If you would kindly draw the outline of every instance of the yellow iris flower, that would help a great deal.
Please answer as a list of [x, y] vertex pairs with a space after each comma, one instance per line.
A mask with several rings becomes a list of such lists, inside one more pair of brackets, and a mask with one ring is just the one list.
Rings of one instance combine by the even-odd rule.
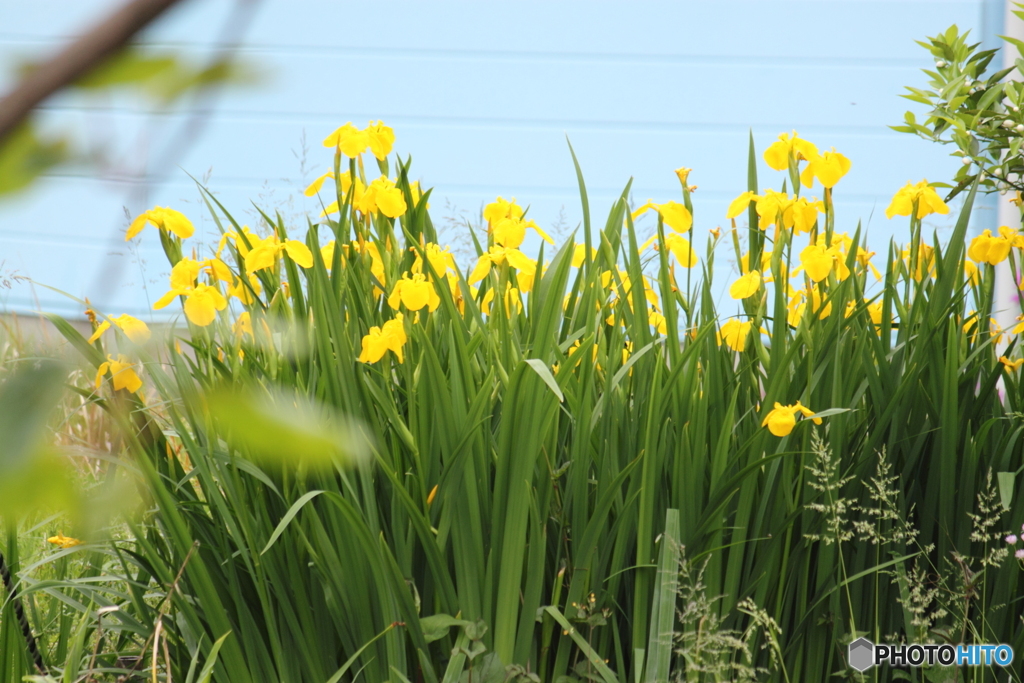
[[802, 184], [809, 189], [813, 186], [813, 179], [817, 178], [824, 188], [833, 188], [838, 182], [851, 168], [851, 161], [842, 154], [835, 152], [834, 147], [831, 151], [827, 151], [810, 159], [808, 165], [801, 174], [800, 179]]
[[753, 324], [748, 321], [741, 321], [734, 319], [730, 319], [721, 326], [719, 337], [719, 346], [723, 343], [738, 352], [742, 352], [745, 348], [748, 335]]
[[[804, 417], [812, 417], [815, 412], [807, 408], [798, 401], [795, 405], [788, 405], [784, 406], [776, 402], [773, 409], [763, 419], [762, 426], [767, 426], [772, 435], [782, 437], [791, 433], [796, 423], [796, 414], [800, 413]], [[822, 424], [822, 418], [813, 418], [814, 424]]]
[[740, 215], [743, 211], [747, 210], [751, 202], [757, 202], [758, 196], [756, 193], [749, 191], [745, 191], [730, 203], [726, 213], [726, 218], [735, 218]]
[[62, 549], [66, 549], [84, 544], [81, 540], [71, 537], [64, 536], [61, 532], [56, 535], [47, 539], [48, 543], [55, 545]]
[[304, 191], [304, 196], [311, 197], [317, 194], [320, 190], [327, 178], [334, 178], [335, 176], [333, 170], [328, 170], [328, 171], [314, 180]]
[[100, 364], [95, 379], [95, 386], [97, 390], [101, 387], [104, 376], [109, 372], [111, 376], [114, 390], [126, 389], [133, 393], [137, 393], [143, 384], [131, 362], [123, 355], [119, 355], [116, 360], [108, 354], [108, 360]]
[[809, 199], [802, 197], [791, 197], [786, 193], [766, 189], [764, 195], [760, 196], [748, 191], [743, 193], [731, 202], [726, 214], [726, 218], [735, 218], [748, 208], [750, 203], [754, 201], [758, 219], [758, 227], [763, 230], [773, 224], [794, 230], [796, 234], [808, 232], [813, 228], [819, 213], [824, 213], [824, 203], [813, 198]]
[[524, 240], [527, 228], [531, 228], [545, 241], [552, 245], [555, 244], [552, 238], [545, 232], [532, 220], [526, 220], [519, 218], [503, 218], [492, 224], [491, 230], [496, 244], [509, 248], [518, 248]]
[[897, 191], [886, 211], [886, 215], [890, 220], [894, 215], [910, 216], [916, 204], [916, 217], [920, 219], [933, 213], [948, 214], [950, 209], [927, 182], [925, 179], [915, 184], [908, 183], [904, 187]]
[[[586, 249], [586, 245], [583, 243], [578, 243], [574, 245], [573, 254], [571, 264], [573, 268], [580, 268], [584, 262], [588, 260], [588, 255]], [[589, 254], [589, 259], [593, 260], [596, 255], [596, 251], [592, 247]]]
[[536, 270], [536, 262], [528, 257], [516, 248], [508, 248], [500, 246], [492, 246], [477, 261], [467, 281], [472, 285], [482, 280], [489, 272], [492, 266], [499, 265], [507, 260], [510, 267], [516, 270], [517, 281], [521, 290], [527, 292], [531, 290]]
[[238, 317], [232, 325], [232, 330], [235, 335], [240, 338], [247, 335], [251, 338], [254, 338], [254, 332], [251, 319], [251, 315], [249, 311], [243, 311]]
[[655, 328], [658, 333], [662, 335], [667, 335], [667, 322], [665, 316], [656, 309], [652, 307], [649, 311], [648, 317], [650, 326]]
[[[504, 298], [504, 306], [506, 316], [511, 314], [513, 306], [521, 313], [523, 309], [519, 288], [511, 287], [511, 283], [506, 283], [506, 290]], [[484, 314], [491, 315], [491, 306], [494, 296], [494, 288], [490, 288], [485, 294], [481, 302], [481, 309]]]
[[651, 199], [632, 213], [632, 217], [634, 221], [649, 210], [654, 210], [659, 213], [665, 225], [674, 231], [680, 233], [689, 231], [692, 226], [693, 220], [692, 214], [684, 205], [674, 201], [670, 201], [662, 204], [656, 204]]
[[791, 158], [795, 164], [802, 160], [810, 160], [818, 156], [817, 147], [812, 143], [798, 137], [795, 130], [791, 135], [786, 133], [780, 134], [778, 139], [769, 146], [764, 153], [764, 159], [771, 169], [780, 171], [788, 170]]
[[402, 191], [396, 187], [395, 183], [383, 175], [371, 182], [359, 200], [354, 202], [356, 208], [364, 214], [368, 214], [377, 211], [390, 218], [397, 218], [405, 214], [408, 207]]
[[96, 329], [93, 334], [88, 340], [88, 343], [93, 343], [103, 335], [111, 326], [112, 321], [133, 343], [140, 344], [150, 340], [151, 333], [148, 327], [143, 321], [126, 314], [118, 316], [110, 316], [107, 321], [103, 321]]
[[240, 255], [244, 258], [249, 251], [249, 247], [246, 242], [250, 245], [255, 245], [262, 239], [250, 230], [248, 226], [243, 225], [238, 232], [232, 231], [228, 231], [223, 234], [220, 239], [215, 253], [216, 257], [220, 258], [222, 252], [228, 241], [233, 242]]
[[144, 212], [133, 220], [126, 232], [125, 241], [129, 241], [139, 233], [147, 224], [151, 224], [159, 229], [171, 232], [183, 239], [191, 237], [194, 232], [194, 227], [187, 217], [175, 210], [164, 207], [157, 206]]
[[249, 274], [248, 279], [249, 287], [247, 287], [241, 278], [237, 278], [229, 284], [227, 292], [228, 297], [234, 297], [246, 305], [253, 303], [254, 300], [253, 293], [258, 296], [262, 293], [262, 287], [258, 277], [254, 274]]
[[[934, 248], [921, 241], [918, 248], [918, 260], [917, 267], [911, 275], [915, 281], [920, 281], [926, 276], [930, 277], [934, 275], [936, 270], [936, 266], [934, 256]], [[903, 260], [909, 269], [911, 252], [910, 245], [902, 251]]]
[[421, 273], [416, 273], [410, 276], [407, 272], [395, 285], [387, 301], [388, 305], [393, 309], [399, 309], [402, 304], [409, 310], [419, 310], [425, 307], [432, 312], [439, 306], [440, 298], [433, 284]]
[[404, 363], [403, 348], [407, 341], [402, 314], [398, 312], [393, 319], [388, 321], [381, 327], [374, 326], [370, 328], [369, 333], [362, 338], [362, 346], [358, 361], [365, 363], [375, 363], [382, 359], [388, 350], [394, 353], [399, 363]]
[[[665, 245], [668, 249], [670, 253], [674, 255], [682, 267], [691, 268], [699, 262], [697, 255], [693, 250], [688, 239], [676, 233], [670, 233], [665, 236]], [[641, 253], [657, 242], [658, 236], [659, 235], [655, 234], [642, 244], [639, 249]]]
[[311, 268], [313, 264], [312, 253], [305, 244], [297, 240], [288, 240], [281, 242], [276, 236], [272, 235], [253, 244], [253, 248], [245, 255], [244, 259], [247, 274], [252, 274], [259, 270], [274, 267], [283, 251], [297, 264], [304, 268]]
[[193, 287], [178, 289], [172, 289], [154, 304], [153, 308], [157, 310], [164, 308], [177, 296], [187, 297], [183, 308], [187, 318], [193, 323], [202, 327], [208, 326], [215, 320], [217, 311], [227, 308], [227, 303], [223, 296], [217, 288], [202, 283]]
[[1023, 363], [1024, 365], [1024, 358], [1020, 358], [1015, 360], [1010, 360], [1004, 356], [1000, 356], [999, 360], [1001, 364], [1005, 366], [1007, 372], [1018, 370]]
[[371, 153], [379, 160], [385, 159], [391, 151], [395, 140], [395, 135], [393, 129], [386, 125], [381, 121], [371, 121], [365, 131]]
[[485, 206], [482, 217], [488, 222], [488, 229], [494, 236], [494, 240], [499, 246], [516, 249], [521, 245], [525, 238], [525, 232], [528, 227], [536, 231], [541, 238], [550, 244], [554, 245], [554, 241], [533, 220], [524, 220], [524, 209], [517, 204], [514, 196], [509, 202], [499, 196], [495, 201]]
[[739, 300], [745, 299], [753, 295], [760, 290], [762, 282], [761, 272], [757, 270], [753, 270], [737, 279], [730, 287], [729, 291], [731, 298]]
[[483, 213], [483, 218], [491, 225], [504, 218], [522, 219], [525, 210], [517, 204], [514, 197], [509, 201], [504, 200], [500, 195], [495, 201], [485, 206]]
[[[882, 310], [883, 302], [878, 301], [873, 303], [868, 303], [866, 309], [873, 324], [876, 328], [880, 326], [882, 321]], [[847, 304], [844, 317], [848, 318], [852, 316], [857, 307], [857, 302], [850, 300]], [[867, 298], [864, 303], [867, 303]]]
[[968, 257], [979, 263], [983, 262], [995, 265], [1007, 259], [1009, 255], [1011, 248], [1024, 246], [1024, 236], [1020, 235], [1016, 229], [1001, 225], [998, 229], [998, 236], [993, 236], [990, 230], [986, 229], [979, 235], [972, 239], [968, 249]]
[[[352, 189], [352, 206], [357, 209], [364, 205], [364, 197], [368, 188], [358, 176], [353, 182], [351, 173], [347, 171], [340, 175], [340, 191], [343, 198], [348, 196], [350, 189]], [[317, 192], [326, 177], [334, 177], [333, 172], [329, 172], [313, 182], [306, 190], [307, 196], [311, 196]], [[339, 202], [335, 199], [321, 212], [320, 218], [339, 211]], [[373, 211], [375, 206], [370, 197], [368, 211]], [[355, 187], [351, 188], [354, 181]]]
[[828, 277], [832, 270], [835, 262], [838, 257], [838, 247], [831, 247], [827, 249], [821, 244], [813, 244], [803, 249], [799, 256], [801, 266], [811, 280], [816, 283], [820, 282]]
[[337, 129], [326, 138], [323, 143], [324, 147], [335, 148], [347, 157], [354, 158], [358, 157], [366, 150], [370, 143], [367, 133], [356, 128], [351, 122], [347, 123]]
[[[447, 274], [449, 270], [453, 272], [457, 270], [455, 259], [448, 246], [443, 248], [439, 245], [435, 243], [428, 243], [424, 245], [424, 250], [431, 267], [439, 277]], [[415, 249], [411, 249], [415, 254], [415, 259], [412, 268], [412, 273], [419, 273], [423, 272], [424, 264], [419, 250]]]
[[974, 286], [978, 286], [980, 283], [980, 272], [977, 264], [969, 260], [965, 259], [964, 264], [964, 271], [965, 279], [970, 282]]

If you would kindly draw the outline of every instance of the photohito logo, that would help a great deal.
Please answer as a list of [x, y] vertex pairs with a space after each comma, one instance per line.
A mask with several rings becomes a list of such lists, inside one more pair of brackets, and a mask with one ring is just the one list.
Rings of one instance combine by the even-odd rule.
[[865, 638], [859, 638], [848, 645], [848, 661], [850, 666], [861, 673], [874, 666], [885, 664], [900, 667], [910, 666], [935, 665], [947, 667], [954, 666], [1009, 666], [1014, 660], [1013, 648], [1005, 644], [942, 645], [932, 644], [902, 644], [898, 645], [882, 644], [875, 644]]

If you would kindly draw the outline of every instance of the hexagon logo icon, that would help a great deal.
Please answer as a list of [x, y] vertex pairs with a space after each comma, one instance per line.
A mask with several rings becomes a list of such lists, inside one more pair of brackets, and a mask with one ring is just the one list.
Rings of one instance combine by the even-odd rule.
[[858, 671], [862, 672], [870, 668], [874, 665], [874, 644], [862, 637], [848, 644], [848, 658], [849, 666]]

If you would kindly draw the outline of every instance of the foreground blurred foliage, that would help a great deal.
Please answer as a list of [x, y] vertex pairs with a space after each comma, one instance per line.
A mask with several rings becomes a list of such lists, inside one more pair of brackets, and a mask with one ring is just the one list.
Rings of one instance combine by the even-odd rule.
[[[233, 59], [228, 56], [205, 65], [196, 65], [180, 55], [172, 53], [154, 54], [140, 47], [130, 46], [122, 49], [63, 92], [90, 98], [107, 98], [124, 94], [139, 96], [157, 110], [167, 110], [186, 98], [209, 88], [230, 85], [252, 86], [262, 80], [253, 66]], [[104, 161], [84, 152], [80, 143], [67, 133], [60, 133], [39, 124], [39, 116], [33, 116], [5, 140], [0, 140], [0, 198], [28, 188], [38, 177], [60, 164], [69, 163], [90, 164]], [[23, 76], [30, 75], [34, 65], [26, 62], [16, 70]]]

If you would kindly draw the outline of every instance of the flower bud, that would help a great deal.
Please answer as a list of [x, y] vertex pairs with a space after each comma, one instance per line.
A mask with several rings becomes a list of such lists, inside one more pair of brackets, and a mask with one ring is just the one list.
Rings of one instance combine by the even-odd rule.
[[944, 60], [939, 60], [935, 62], [935, 66], [938, 68], [942, 68], [948, 65], [947, 64]]

